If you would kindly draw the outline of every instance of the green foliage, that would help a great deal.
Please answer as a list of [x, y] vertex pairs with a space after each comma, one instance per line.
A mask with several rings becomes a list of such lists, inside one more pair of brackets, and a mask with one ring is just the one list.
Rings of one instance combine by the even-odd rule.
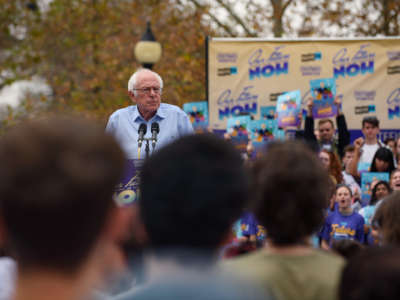
[[[25, 78], [24, 74], [34, 74], [44, 78], [53, 90], [52, 96], [44, 100], [47, 105], [27, 105], [28, 101], [22, 103], [23, 109], [18, 108], [13, 112], [6, 114], [6, 125], [11, 124], [11, 120], [41, 113], [66, 112], [76, 112], [90, 115], [104, 121], [112, 111], [131, 104], [127, 92], [127, 82], [133, 72], [140, 67], [135, 60], [133, 51], [135, 45], [140, 39], [145, 29], [146, 19], [151, 20], [153, 32], [163, 48], [162, 60], [153, 67], [164, 79], [163, 101], [179, 105], [189, 101], [197, 101], [205, 99], [204, 82], [205, 59], [204, 44], [206, 35], [210, 34], [210, 30], [202, 21], [203, 11], [181, 6], [178, 11], [173, 1], [152, 1], [151, 5], [146, 1], [94, 0], [89, 1], [75, 0], [52, 0], [48, 11], [37, 18], [21, 23], [26, 29], [26, 35], [20, 44], [16, 43], [12, 55], [15, 59], [6, 68], [17, 74], [14, 79]], [[9, 7], [17, 14], [18, 7]], [[7, 31], [8, 26], [3, 26], [2, 30]], [[10, 25], [13, 18], [7, 20]], [[13, 45], [6, 45], [10, 50]], [[0, 18], [5, 19], [5, 15]]]

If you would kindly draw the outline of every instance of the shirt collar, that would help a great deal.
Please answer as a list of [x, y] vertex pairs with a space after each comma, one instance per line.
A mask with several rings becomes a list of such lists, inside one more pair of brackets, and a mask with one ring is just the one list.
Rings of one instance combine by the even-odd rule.
[[[146, 122], [142, 116], [141, 115], [136, 105], [134, 106], [132, 106], [132, 110], [131, 115], [133, 122], [142, 121]], [[158, 119], [160, 120], [165, 118], [166, 116], [164, 109], [163, 110], [162, 105], [161, 103], [156, 113], [149, 121], [151, 120]]]

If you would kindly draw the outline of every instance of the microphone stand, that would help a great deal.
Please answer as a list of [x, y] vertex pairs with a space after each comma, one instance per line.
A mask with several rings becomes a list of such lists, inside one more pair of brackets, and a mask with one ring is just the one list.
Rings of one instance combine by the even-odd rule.
[[143, 141], [147, 142], [146, 143], [145, 148], [146, 160], [149, 156], [150, 154], [150, 149], [149, 142], [152, 141], [153, 143], [153, 150], [154, 152], [155, 145], [157, 141], [157, 139], [149, 138], [143, 138]]
[[145, 151], [146, 155], [146, 160], [149, 156], [150, 149], [149, 145], [149, 141], [150, 139], [148, 138], [143, 139], [146, 141]]

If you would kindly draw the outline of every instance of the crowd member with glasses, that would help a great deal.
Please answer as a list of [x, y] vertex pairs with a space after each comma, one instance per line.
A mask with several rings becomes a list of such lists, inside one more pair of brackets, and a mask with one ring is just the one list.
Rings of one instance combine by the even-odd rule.
[[344, 147], [350, 143], [350, 134], [347, 128], [345, 117], [341, 109], [341, 101], [339, 97], [337, 97], [334, 102], [337, 107], [337, 112], [336, 120], [338, 131], [338, 139], [334, 138], [335, 130], [332, 120], [328, 119], [319, 119], [318, 126], [319, 138], [318, 140], [314, 132], [314, 120], [312, 112], [313, 106], [313, 101], [314, 100], [310, 99], [307, 104], [307, 115], [305, 120], [305, 124], [304, 137], [308, 142], [317, 142], [320, 150], [323, 149], [333, 152], [342, 158], [344, 153]]
[[161, 97], [163, 86], [163, 80], [158, 74], [148, 69], [143, 68], [135, 72], [128, 81], [128, 94], [133, 103], [136, 104], [115, 111], [110, 117], [106, 129], [106, 131], [114, 135], [125, 152], [128, 159], [135, 159], [140, 158], [140, 152], [144, 153], [145, 146], [145, 142], [142, 143], [140, 149], [138, 145], [139, 132], [139, 128], [143, 123], [147, 128], [144, 138], [152, 138], [152, 132], [151, 127], [153, 123], [159, 123], [159, 131], [155, 148], [156, 150], [176, 139], [182, 136], [193, 133], [193, 128], [186, 113], [178, 107], [171, 104], [161, 103]]

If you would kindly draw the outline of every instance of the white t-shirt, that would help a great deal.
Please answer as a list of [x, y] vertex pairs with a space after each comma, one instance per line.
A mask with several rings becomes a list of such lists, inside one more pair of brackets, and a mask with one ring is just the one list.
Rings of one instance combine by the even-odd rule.
[[372, 161], [374, 156], [376, 152], [380, 147], [380, 146], [377, 142], [376, 144], [368, 145], [370, 144], [365, 144], [361, 147], [362, 153], [360, 158], [359, 163], [367, 163], [372, 164]]

